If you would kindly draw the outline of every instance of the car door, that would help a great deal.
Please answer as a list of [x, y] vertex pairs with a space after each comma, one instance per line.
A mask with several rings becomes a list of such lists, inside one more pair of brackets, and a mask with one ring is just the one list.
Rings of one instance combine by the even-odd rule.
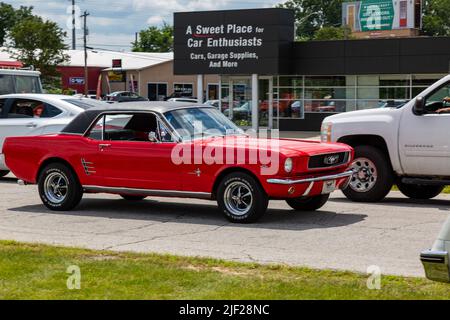
[[172, 139], [164, 139], [158, 138], [157, 142], [149, 141], [149, 132], [157, 132], [158, 120], [154, 113], [117, 113], [115, 114], [107, 114], [98, 121], [96, 128], [102, 127], [102, 137], [99, 137], [99, 133], [91, 132], [88, 137], [91, 151], [89, 157], [86, 161], [96, 177], [97, 181], [101, 181], [101, 186], [153, 190], [180, 190], [180, 174], [171, 159], [172, 150], [176, 144]]
[[48, 119], [56, 116], [62, 112], [61, 110], [44, 102], [33, 99], [7, 99], [5, 103], [4, 118], [1, 119], [0, 132], [0, 144], [3, 145], [5, 137], [20, 136], [38, 135], [42, 133], [44, 127], [48, 121]]
[[403, 170], [409, 175], [446, 176], [450, 176], [450, 113], [436, 113], [438, 109], [450, 108], [450, 100], [445, 98], [450, 96], [450, 83], [447, 83], [425, 97], [424, 96], [427, 113], [422, 115], [415, 115], [412, 110], [412, 104], [403, 113], [400, 126], [399, 141], [399, 148], [401, 156]]

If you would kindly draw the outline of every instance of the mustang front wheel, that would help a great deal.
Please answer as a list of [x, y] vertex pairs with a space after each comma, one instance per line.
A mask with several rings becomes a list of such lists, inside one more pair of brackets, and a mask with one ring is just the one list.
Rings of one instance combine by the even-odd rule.
[[292, 208], [297, 211], [314, 211], [319, 209], [324, 206], [327, 202], [330, 196], [331, 195], [327, 194], [325, 195], [321, 195], [313, 197], [305, 198], [298, 198], [290, 199], [286, 200], [287, 204]]
[[239, 223], [248, 223], [257, 221], [267, 210], [268, 202], [268, 198], [265, 192], [256, 180], [249, 175], [244, 173], [234, 173], [225, 177], [220, 184], [217, 193], [218, 204], [227, 219], [232, 222]]
[[82, 188], [75, 175], [65, 164], [55, 163], [49, 165], [43, 169], [38, 180], [40, 198], [45, 206], [50, 209], [56, 211], [67, 211], [71, 210], [77, 206], [81, 200], [83, 193]]

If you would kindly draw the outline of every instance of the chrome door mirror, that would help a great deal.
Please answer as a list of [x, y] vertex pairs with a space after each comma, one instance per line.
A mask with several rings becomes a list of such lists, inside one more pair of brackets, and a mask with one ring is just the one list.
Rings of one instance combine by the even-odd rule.
[[424, 97], [420, 96], [418, 98], [417, 96], [413, 109], [413, 111], [415, 115], [421, 115], [425, 114], [425, 101]]
[[156, 132], [152, 131], [150, 131], [148, 135], [148, 140], [151, 142], [155, 143], [159, 142], [157, 136]]

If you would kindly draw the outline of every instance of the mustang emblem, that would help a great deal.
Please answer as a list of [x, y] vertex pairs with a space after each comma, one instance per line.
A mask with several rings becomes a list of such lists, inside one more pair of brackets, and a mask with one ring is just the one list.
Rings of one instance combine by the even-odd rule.
[[340, 156], [338, 155], [329, 155], [331, 156], [326, 156], [324, 159], [324, 163], [327, 165], [333, 165], [338, 163], [340, 158]]

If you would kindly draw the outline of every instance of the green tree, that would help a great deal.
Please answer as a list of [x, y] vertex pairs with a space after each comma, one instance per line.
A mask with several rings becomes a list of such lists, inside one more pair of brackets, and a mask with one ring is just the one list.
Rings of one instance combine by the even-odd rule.
[[289, 0], [278, 7], [284, 8], [293, 9], [295, 13], [296, 23], [297, 40], [309, 40], [314, 38], [317, 31], [325, 27], [335, 27], [340, 26], [341, 22], [342, 8], [342, 3], [349, 0]]
[[14, 7], [9, 4], [3, 3], [5, 2], [0, 2], [0, 46], [3, 46], [6, 39], [7, 34], [14, 26], [17, 22], [32, 16], [32, 7], [28, 7], [22, 6], [18, 9], [14, 9]]
[[320, 29], [314, 34], [314, 40], [336, 40], [351, 39], [351, 29], [346, 27], [324, 27]]
[[423, 34], [430, 36], [450, 36], [450, 0], [425, 0], [423, 6], [424, 6], [423, 27]]
[[139, 32], [139, 40], [133, 43], [132, 51], [137, 52], [169, 52], [173, 51], [173, 27], [165, 23], [164, 23], [162, 27], [150, 26], [150, 27]]
[[68, 56], [64, 52], [67, 48], [63, 41], [67, 34], [54, 22], [50, 21], [44, 21], [41, 17], [35, 16], [31, 16], [16, 23], [9, 33], [9, 38], [7, 50], [13, 58], [17, 59], [27, 66], [33, 66], [41, 71], [44, 85], [50, 86], [57, 86], [60, 79], [57, 70], [57, 66], [68, 60]]

